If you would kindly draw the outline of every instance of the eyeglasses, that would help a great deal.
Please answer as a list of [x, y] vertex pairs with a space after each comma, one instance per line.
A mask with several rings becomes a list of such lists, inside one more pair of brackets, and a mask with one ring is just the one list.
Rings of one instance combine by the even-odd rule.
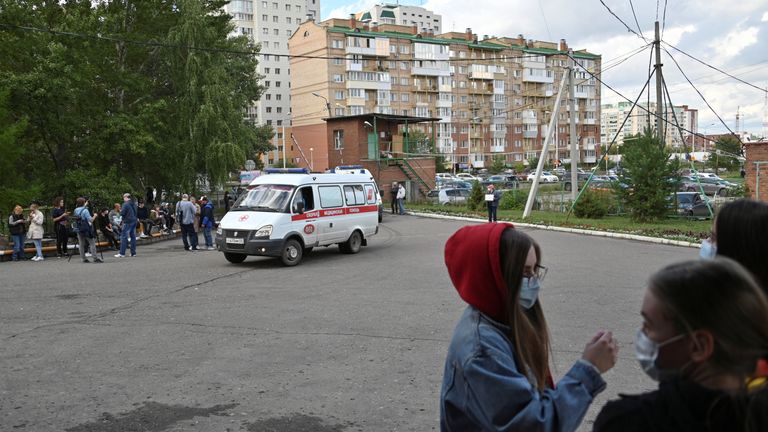
[[529, 278], [535, 278], [539, 280], [539, 281], [543, 281], [548, 271], [548, 268], [544, 266], [538, 265], [536, 265], [533, 270], [532, 274], [525, 274], [524, 277]]

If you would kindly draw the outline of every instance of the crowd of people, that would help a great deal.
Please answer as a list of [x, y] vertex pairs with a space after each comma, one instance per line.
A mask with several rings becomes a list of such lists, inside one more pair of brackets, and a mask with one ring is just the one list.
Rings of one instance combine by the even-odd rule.
[[[174, 225], [179, 224], [185, 250], [198, 251], [198, 234], [202, 231], [205, 243], [204, 250], [215, 250], [212, 234], [215, 223], [213, 203], [204, 195], [200, 199], [184, 194], [174, 206], [168, 202], [154, 203], [136, 198], [125, 192], [122, 203], [115, 203], [112, 208], [93, 209], [88, 197], [78, 197], [72, 211], [67, 210], [63, 197], [55, 198], [50, 216], [55, 240], [57, 258], [70, 257], [70, 251], [68, 245], [71, 238], [76, 238], [79, 255], [84, 263], [103, 263], [102, 259], [97, 256], [97, 247], [100, 239], [107, 243], [107, 248], [116, 250], [115, 258], [136, 257], [137, 239], [148, 238], [154, 234], [161, 235], [174, 234]], [[21, 261], [25, 259], [25, 242], [30, 239], [36, 249], [31, 261], [44, 261], [43, 244], [45, 217], [38, 202], [33, 202], [26, 217], [22, 205], [16, 205], [8, 219], [10, 238], [13, 245], [12, 261]]]
[[[649, 276], [641, 306], [634, 353], [641, 370], [658, 383], [658, 390], [635, 395], [623, 395], [603, 406], [592, 428], [596, 431], [768, 431], [768, 203], [744, 199], [724, 205], [715, 219], [710, 239], [702, 243], [699, 260], [671, 264]], [[547, 272], [539, 243], [507, 222], [462, 227], [445, 244], [445, 263], [452, 282], [460, 297], [468, 304], [453, 333], [445, 363], [440, 399], [440, 426], [442, 431], [577, 431], [595, 396], [607, 387], [602, 375], [617, 363], [619, 347], [611, 331], [599, 331], [588, 341], [581, 357], [556, 384], [552, 379], [550, 337], [539, 293]]]

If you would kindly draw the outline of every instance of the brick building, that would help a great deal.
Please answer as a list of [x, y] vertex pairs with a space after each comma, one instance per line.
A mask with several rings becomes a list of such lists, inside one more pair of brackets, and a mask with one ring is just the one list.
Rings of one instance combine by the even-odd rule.
[[[419, 126], [424, 133], [435, 137], [436, 150], [446, 156], [448, 163], [460, 169], [489, 167], [493, 158], [501, 155], [510, 166], [527, 164], [528, 160], [539, 156], [553, 108], [561, 77], [571, 63], [568, 46], [563, 39], [558, 43], [528, 40], [523, 37], [479, 37], [471, 31], [437, 34], [404, 25], [363, 23], [352, 17], [318, 22], [311, 20], [302, 23], [290, 39], [291, 69], [291, 104], [293, 133], [302, 146], [312, 145], [329, 133], [324, 118], [372, 113], [400, 116], [433, 117], [440, 120]], [[600, 87], [589, 73], [600, 74], [601, 57], [583, 50], [572, 53], [578, 62], [575, 66], [577, 111], [575, 115], [581, 163], [593, 164], [598, 160], [600, 132]], [[557, 147], [566, 147], [569, 140], [569, 107], [564, 103], [557, 119]], [[328, 156], [315, 153], [318, 169], [330, 167]], [[555, 159], [555, 146], [551, 146], [549, 160]]]
[[744, 168], [746, 172], [745, 183], [749, 189], [752, 198], [768, 202], [768, 141], [749, 142], [745, 143], [745, 153], [746, 159]]

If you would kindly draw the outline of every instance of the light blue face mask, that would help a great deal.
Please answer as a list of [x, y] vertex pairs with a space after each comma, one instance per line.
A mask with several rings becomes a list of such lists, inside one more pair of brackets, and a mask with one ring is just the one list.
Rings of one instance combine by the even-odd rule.
[[717, 246], [712, 243], [710, 239], [704, 239], [701, 244], [699, 254], [700, 258], [706, 260], [710, 260], [715, 258], [717, 254]]
[[521, 288], [519, 296], [519, 302], [522, 307], [526, 309], [529, 309], [534, 306], [538, 298], [538, 294], [540, 289], [539, 279], [535, 277], [525, 277], [522, 281]]

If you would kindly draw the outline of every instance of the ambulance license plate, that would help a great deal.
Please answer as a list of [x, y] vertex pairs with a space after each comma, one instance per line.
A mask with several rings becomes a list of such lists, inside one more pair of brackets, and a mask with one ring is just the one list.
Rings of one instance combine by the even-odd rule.
[[244, 240], [246, 239], [240, 238], [226, 238], [226, 243], [229, 244], [244, 244]]

